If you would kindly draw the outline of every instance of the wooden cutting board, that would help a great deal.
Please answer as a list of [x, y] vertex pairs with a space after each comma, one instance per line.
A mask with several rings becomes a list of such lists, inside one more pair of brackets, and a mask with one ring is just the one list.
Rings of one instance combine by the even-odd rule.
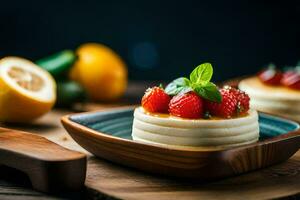
[[299, 151], [288, 161], [278, 165], [239, 176], [209, 183], [204, 183], [200, 181], [176, 180], [155, 176], [124, 167], [93, 157], [74, 142], [62, 127], [60, 123], [60, 117], [68, 112], [59, 110], [55, 110], [31, 125], [22, 125], [10, 124], [5, 126], [12, 128], [17, 128], [33, 132], [49, 139], [68, 148], [86, 153], [88, 156], [88, 161], [86, 183], [88, 197], [93, 198], [113, 197], [124, 199], [219, 199], [266, 199], [283, 197], [300, 194], [300, 153]]
[[83, 188], [86, 175], [86, 158], [85, 154], [67, 149], [50, 141], [43, 137], [33, 134], [21, 131], [17, 131], [12, 129], [0, 128], [0, 165], [2, 165], [16, 169], [26, 174], [29, 178], [33, 188], [39, 191], [50, 193], [54, 193], [71, 190], [79, 190]]

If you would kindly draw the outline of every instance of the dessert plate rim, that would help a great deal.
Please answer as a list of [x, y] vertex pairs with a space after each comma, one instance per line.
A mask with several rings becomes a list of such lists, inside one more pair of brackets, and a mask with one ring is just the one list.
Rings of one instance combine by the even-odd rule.
[[[89, 116], [95, 114], [99, 114], [103, 115], [110, 114], [117, 114], [123, 112], [133, 111], [137, 106], [128, 106], [120, 108], [115, 108], [107, 109], [103, 111], [91, 111], [72, 114], [67, 115], [62, 117], [61, 121], [65, 128], [69, 132], [67, 127], [70, 126], [74, 128], [87, 134], [92, 134], [97, 138], [106, 140], [108, 142], [123, 144], [130, 144], [130, 145], [134, 144], [142, 148], [144, 147], [159, 150], [189, 152], [207, 152], [224, 151], [234, 149], [241, 149], [273, 143], [284, 140], [292, 139], [291, 138], [300, 136], [300, 126], [297, 122], [278, 116], [258, 111], [258, 115], [262, 116], [282, 121], [291, 124], [295, 126], [295, 130], [280, 135], [258, 141], [254, 143], [224, 148], [207, 148], [203, 149], [191, 147], [178, 147], [170, 145], [151, 144], [133, 140], [131, 139], [127, 139], [111, 135], [110, 133], [101, 132], [93, 129], [89, 127], [74, 120], [74, 118], [79, 117]], [[82, 145], [76, 141], [80, 146]]]
[[[82, 113], [72, 114], [62, 117], [62, 124], [76, 142], [85, 149], [100, 158], [125, 166], [148, 172], [152, 174], [160, 174], [168, 177], [181, 178], [186, 178], [200, 180], [212, 180], [237, 175], [269, 166], [286, 160], [299, 150], [300, 146], [300, 131], [298, 123], [288, 120], [284, 120], [284, 122], [293, 122], [295, 130], [284, 134], [250, 144], [227, 148], [201, 150], [195, 149], [177, 148], [163, 145], [149, 144], [115, 136], [94, 130], [71, 120], [71, 118], [92, 115], [112, 113], [128, 112], [133, 112], [134, 107], [128, 108], [117, 108], [104, 111], [97, 111]], [[87, 120], [86, 123], [94, 123]], [[122, 116], [126, 116], [126, 113]]]

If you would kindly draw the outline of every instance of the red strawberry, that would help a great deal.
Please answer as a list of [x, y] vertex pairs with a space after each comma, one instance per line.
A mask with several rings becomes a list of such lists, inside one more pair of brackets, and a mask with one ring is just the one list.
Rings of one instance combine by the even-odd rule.
[[158, 87], [155, 87], [147, 89], [142, 99], [142, 107], [146, 110], [150, 112], [157, 112], [164, 113], [168, 112], [168, 107], [170, 100], [170, 96], [167, 94], [165, 92], [162, 88]]
[[296, 71], [288, 71], [284, 73], [283, 76], [282, 81], [281, 79], [281, 84], [288, 87], [293, 89], [297, 89], [300, 90], [300, 73]]
[[282, 78], [282, 74], [281, 71], [278, 70], [274, 68], [268, 68], [266, 69], [265, 69], [258, 73], [258, 76], [261, 81], [266, 84], [275, 85], [279, 85]]
[[203, 114], [203, 101], [201, 97], [199, 96], [194, 92], [188, 92], [190, 93], [181, 94], [173, 97], [170, 102], [169, 107], [169, 111], [171, 115], [179, 117], [186, 118], [194, 119], [201, 118]]
[[250, 97], [245, 92], [235, 88], [229, 87], [224, 88], [227, 89], [236, 97], [237, 101], [237, 113], [238, 115], [242, 115], [247, 113], [250, 107]]
[[288, 78], [288, 77], [293, 75], [294, 74], [298, 72], [292, 69], [291, 70], [285, 71], [283, 74], [283, 76], [281, 81], [282, 83], [283, 79]]
[[205, 100], [205, 109], [211, 114], [215, 116], [226, 118], [230, 118], [235, 115], [236, 115], [237, 108], [237, 104], [238, 102], [236, 96], [228, 89], [224, 89], [224, 88], [220, 90], [220, 92], [222, 96], [222, 102], [220, 103]]

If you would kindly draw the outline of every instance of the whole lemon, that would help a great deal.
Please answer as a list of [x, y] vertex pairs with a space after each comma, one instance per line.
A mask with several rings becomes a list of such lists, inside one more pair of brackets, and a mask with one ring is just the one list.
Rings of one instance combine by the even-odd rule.
[[71, 70], [70, 75], [71, 79], [79, 82], [84, 88], [91, 99], [95, 101], [110, 101], [115, 100], [122, 96], [126, 90], [127, 84], [127, 68], [125, 64], [121, 58], [111, 49], [107, 46], [95, 43], [88, 43], [80, 46], [76, 51], [78, 58]]

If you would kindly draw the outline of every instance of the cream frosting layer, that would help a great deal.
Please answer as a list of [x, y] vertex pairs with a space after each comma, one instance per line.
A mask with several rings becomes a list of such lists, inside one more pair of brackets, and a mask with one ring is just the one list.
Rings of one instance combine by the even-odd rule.
[[249, 94], [250, 98], [251, 98], [250, 103], [251, 108], [261, 111], [286, 117], [293, 120], [300, 121], [300, 91], [290, 89], [286, 87], [280, 86], [269, 86], [263, 83], [256, 77], [252, 77], [242, 80], [239, 85], [239, 88]]
[[157, 116], [146, 113], [141, 106], [134, 111], [134, 119], [132, 133], [133, 140], [157, 144], [162, 144], [179, 146], [200, 147], [225, 147], [251, 143], [257, 141], [259, 136], [259, 132], [258, 115], [256, 111], [250, 110], [248, 115], [243, 117], [230, 119], [212, 119], [208, 120], [204, 119], [198, 119], [194, 120], [175, 117], [169, 115], [163, 116]]

